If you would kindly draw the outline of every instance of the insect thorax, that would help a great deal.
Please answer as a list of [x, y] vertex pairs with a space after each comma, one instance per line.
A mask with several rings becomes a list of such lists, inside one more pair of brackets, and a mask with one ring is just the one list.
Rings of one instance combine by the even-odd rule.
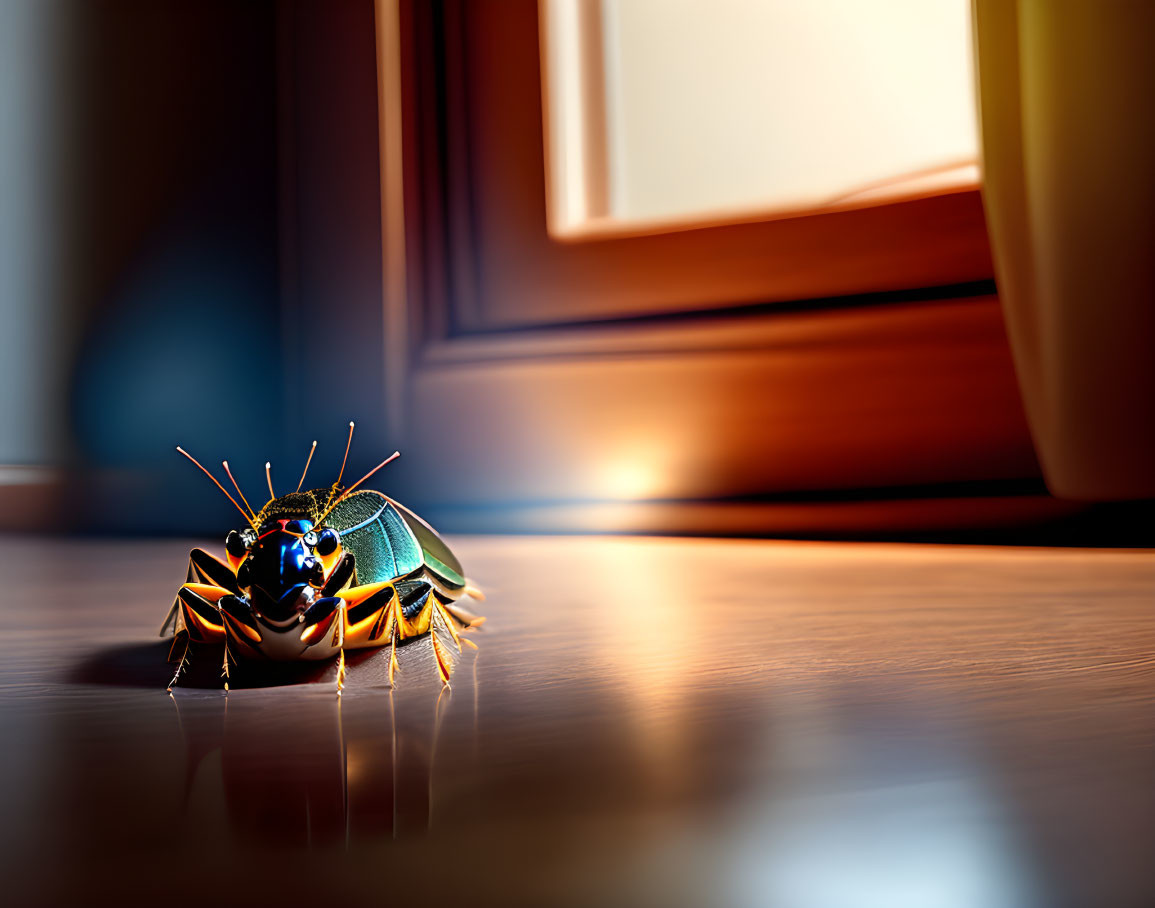
[[263, 525], [266, 521], [282, 519], [307, 519], [315, 524], [319, 516], [323, 513], [331, 499], [340, 493], [330, 489], [315, 489], [306, 491], [289, 493], [268, 502], [257, 516], [257, 525]]

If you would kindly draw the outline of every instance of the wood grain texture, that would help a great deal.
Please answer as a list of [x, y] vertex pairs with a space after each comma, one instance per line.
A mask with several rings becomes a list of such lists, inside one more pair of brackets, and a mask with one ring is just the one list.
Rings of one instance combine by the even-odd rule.
[[332, 666], [293, 676], [238, 671], [226, 706], [210, 653], [174, 702], [164, 695], [166, 646], [151, 636], [172, 596], [191, 543], [8, 539], [0, 550], [5, 592], [0, 617], [1, 880], [10, 904], [422, 904], [1122, 906], [1153, 903], [1155, 696], [1155, 553], [647, 539], [472, 537], [454, 542], [468, 570], [490, 593], [479, 650], [460, 656], [452, 692], [441, 697], [424, 641], [402, 647], [400, 690], [389, 695], [379, 654], [352, 660], [344, 700], [334, 698]]

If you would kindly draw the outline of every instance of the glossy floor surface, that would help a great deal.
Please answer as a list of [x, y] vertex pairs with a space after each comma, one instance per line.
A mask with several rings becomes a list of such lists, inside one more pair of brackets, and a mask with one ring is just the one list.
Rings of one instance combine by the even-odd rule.
[[269, 676], [258, 666], [240, 668], [228, 697], [217, 687], [220, 652], [197, 654], [199, 666], [171, 699], [166, 645], [153, 636], [184, 572], [189, 543], [8, 539], [0, 550], [3, 589], [0, 613], [0, 869], [4, 904], [333, 905], [428, 904], [990, 908], [1155, 905], [1155, 554], [1128, 552], [597, 538], [464, 538], [454, 543], [470, 574], [488, 590], [487, 623], [458, 661], [451, 691], [441, 695], [427, 640], [404, 645], [397, 691], [389, 693], [381, 653], [351, 659], [346, 695], [337, 700], [332, 665]]

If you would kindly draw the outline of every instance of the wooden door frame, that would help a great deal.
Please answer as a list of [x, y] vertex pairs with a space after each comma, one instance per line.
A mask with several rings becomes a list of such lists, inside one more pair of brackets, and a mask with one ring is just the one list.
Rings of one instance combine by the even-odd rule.
[[[466, 8], [457, 1], [376, 0], [377, 18], [387, 403], [391, 433], [404, 438], [428, 469], [416, 477], [416, 497], [437, 517], [457, 529], [682, 531], [802, 533], [961, 527], [1037, 519], [1057, 506], [1038, 492], [1038, 470], [1020, 405], [985, 243], [970, 227], [936, 260], [944, 233], [982, 219], [978, 192], [960, 192], [819, 217], [858, 221], [868, 234], [882, 224], [904, 223], [910, 242], [881, 273], [856, 282], [824, 280], [820, 258], [808, 265], [816, 277], [804, 291], [794, 277], [754, 299], [711, 301], [693, 310], [679, 304], [612, 317], [586, 312], [531, 321], [510, 318], [510, 306], [487, 309], [474, 233], [478, 215], [467, 128], [470, 113], [464, 28]], [[793, 426], [792, 451], [729, 451], [691, 458], [679, 475], [652, 494], [599, 494], [595, 479], [583, 474], [583, 435], [621, 425], [621, 413], [605, 417], [589, 398], [648, 374], [664, 369], [672, 381], [722, 389], [756, 381], [762, 418]], [[816, 229], [817, 218], [708, 227], [686, 233], [707, 250], [733, 241], [737, 231]], [[570, 424], [530, 391], [536, 386], [542, 396], [561, 396], [586, 418]], [[873, 428], [845, 400], [848, 388], [864, 395]], [[662, 389], [650, 387], [638, 408], [660, 406]], [[821, 449], [845, 443], [844, 465]], [[780, 458], [759, 476], [759, 457]], [[710, 412], [709, 390], [698, 409]]]

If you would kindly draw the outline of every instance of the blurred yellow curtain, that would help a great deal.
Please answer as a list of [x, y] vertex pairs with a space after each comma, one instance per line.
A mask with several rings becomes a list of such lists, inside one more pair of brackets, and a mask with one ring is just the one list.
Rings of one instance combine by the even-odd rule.
[[1000, 294], [1033, 437], [1049, 487], [1058, 497], [1099, 500], [1155, 497], [1155, 188], [1155, 122], [1152, 93], [1155, 88], [1155, 4], [1147, 0], [973, 0], [984, 172], [984, 198]]

